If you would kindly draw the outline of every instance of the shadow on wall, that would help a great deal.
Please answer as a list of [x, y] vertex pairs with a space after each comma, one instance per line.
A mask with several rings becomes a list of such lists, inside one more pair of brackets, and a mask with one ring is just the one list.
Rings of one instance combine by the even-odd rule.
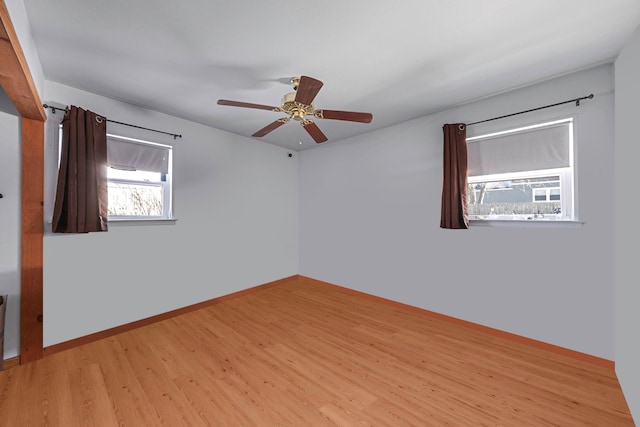
[[18, 112], [14, 105], [2, 87], [0, 85], [0, 111], [17, 116], [19, 116]]
[[[0, 271], [0, 296], [9, 296], [5, 303], [6, 307], [3, 325], [3, 350], [4, 348], [3, 360], [17, 356], [19, 353], [19, 329], [20, 321], [19, 317], [20, 309], [20, 286], [19, 273], [16, 271]], [[2, 318], [0, 318], [0, 323], [2, 323]]]

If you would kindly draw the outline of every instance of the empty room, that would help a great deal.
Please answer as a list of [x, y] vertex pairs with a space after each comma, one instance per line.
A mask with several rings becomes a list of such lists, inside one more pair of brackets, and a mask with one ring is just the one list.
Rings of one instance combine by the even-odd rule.
[[640, 156], [636, 123], [640, 93], [640, 4], [637, 0], [516, 2], [504, 0], [291, 3], [280, 0], [229, 2], [0, 0], [0, 390], [0, 426], [302, 426], [635, 426], [640, 418], [640, 292], [635, 265], [636, 156]]

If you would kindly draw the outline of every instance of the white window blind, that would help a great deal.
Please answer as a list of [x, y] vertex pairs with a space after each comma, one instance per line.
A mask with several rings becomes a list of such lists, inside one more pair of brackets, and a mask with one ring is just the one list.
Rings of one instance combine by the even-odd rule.
[[470, 140], [467, 146], [468, 154], [468, 176], [478, 176], [540, 170], [570, 167], [570, 143], [571, 121], [567, 121], [547, 126], [474, 140]]
[[126, 140], [121, 140], [110, 137], [107, 142], [107, 161], [108, 165], [116, 169], [135, 171], [146, 171], [167, 174], [169, 170], [169, 148], [158, 145], [154, 145], [146, 143], [138, 143], [134, 141]]

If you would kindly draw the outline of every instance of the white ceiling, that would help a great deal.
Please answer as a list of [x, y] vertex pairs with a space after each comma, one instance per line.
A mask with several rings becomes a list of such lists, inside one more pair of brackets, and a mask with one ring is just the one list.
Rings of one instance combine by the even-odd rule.
[[[270, 111], [216, 105], [219, 98], [277, 106], [285, 93], [293, 91], [289, 83], [292, 76], [306, 75], [325, 82], [315, 100], [315, 108], [371, 112], [374, 120], [369, 124], [320, 119], [314, 121], [329, 138], [327, 144], [504, 91], [613, 60], [640, 22], [640, 0], [538, 0], [525, 2], [510, 0], [414, 0], [392, 1], [372, 0], [326, 0], [317, 3], [276, 0], [175, 0], [120, 0], [98, 1], [66, 0], [24, 0], [46, 80], [51, 80], [248, 137], [284, 114]], [[259, 139], [294, 150], [303, 150], [317, 145], [297, 122], [292, 121]]]

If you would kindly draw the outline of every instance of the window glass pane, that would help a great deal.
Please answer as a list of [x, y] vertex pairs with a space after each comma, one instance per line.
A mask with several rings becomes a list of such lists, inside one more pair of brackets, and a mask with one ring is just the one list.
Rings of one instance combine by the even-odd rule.
[[140, 184], [116, 182], [110, 181], [108, 184], [108, 214], [111, 216], [163, 216], [163, 189], [161, 185]]
[[468, 213], [472, 219], [535, 219], [544, 218], [555, 219], [561, 211], [561, 201], [559, 188], [552, 201], [548, 196], [548, 192], [552, 189], [547, 187], [559, 187], [560, 176], [554, 175], [503, 180], [471, 181], [468, 187]]

